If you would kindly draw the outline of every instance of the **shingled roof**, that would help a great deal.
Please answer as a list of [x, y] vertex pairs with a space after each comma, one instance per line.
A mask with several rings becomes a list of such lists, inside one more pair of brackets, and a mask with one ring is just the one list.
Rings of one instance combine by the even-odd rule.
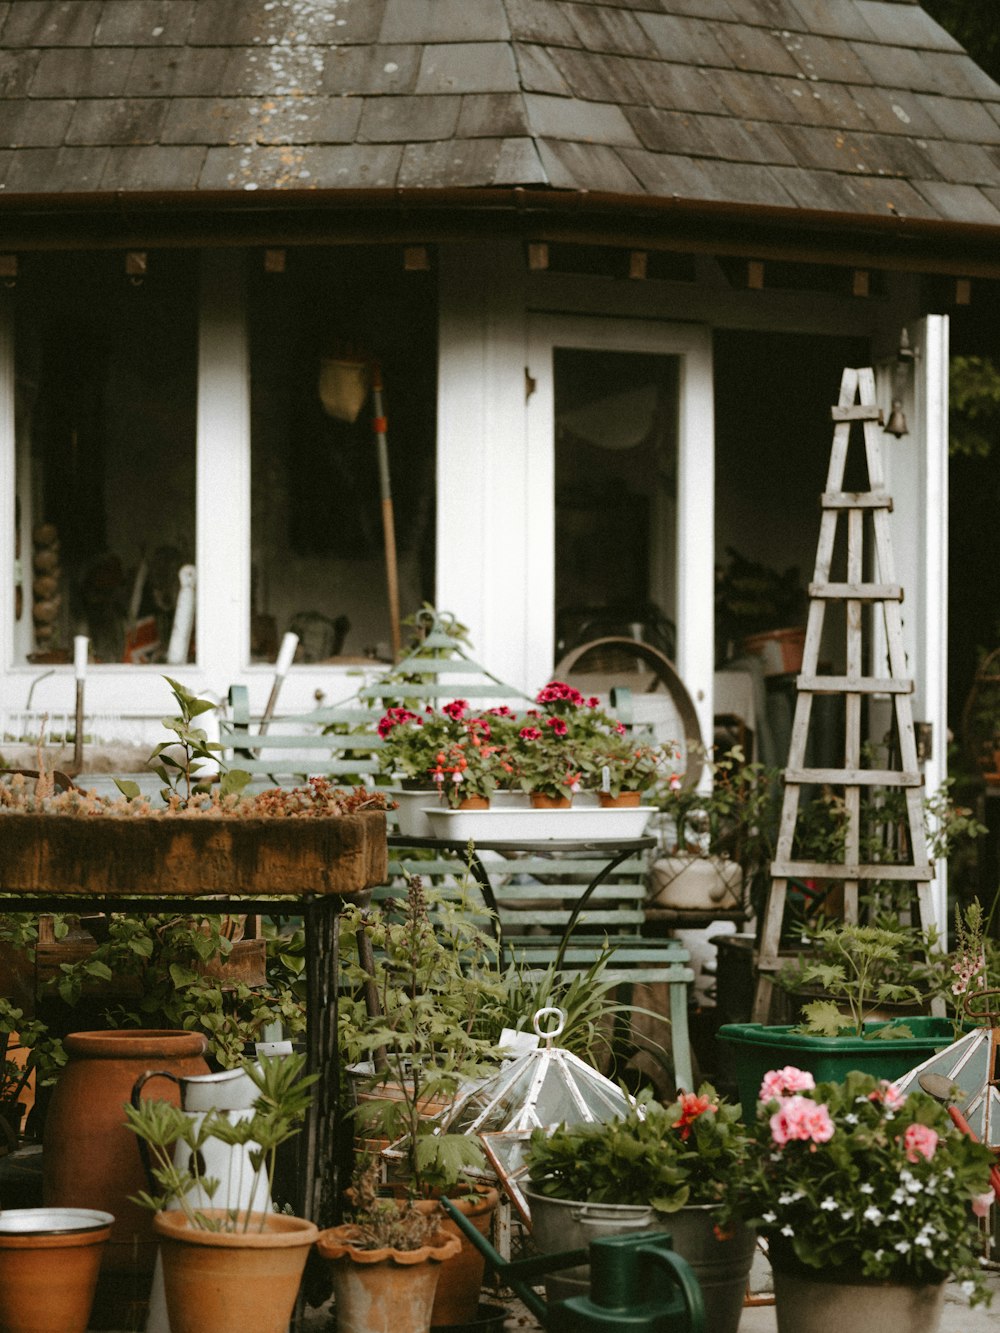
[[473, 191], [508, 187], [823, 213], [1000, 226], [1000, 89], [913, 0], [18, 0], [0, 4], [0, 206], [43, 197], [50, 208], [83, 195], [213, 195], [310, 191]]

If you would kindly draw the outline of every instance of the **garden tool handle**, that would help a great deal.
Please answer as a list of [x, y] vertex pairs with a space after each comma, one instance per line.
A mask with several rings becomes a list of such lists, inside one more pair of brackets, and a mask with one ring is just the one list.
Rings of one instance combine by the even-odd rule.
[[668, 1270], [668, 1275], [680, 1290], [687, 1312], [687, 1323], [684, 1333], [705, 1333], [705, 1311], [702, 1290], [689, 1264], [675, 1252], [658, 1246], [642, 1246], [639, 1253]]
[[[962, 1112], [956, 1106], [949, 1106], [947, 1110], [949, 1116], [958, 1129], [974, 1141], [979, 1142], [978, 1137], [969, 1125]], [[992, 1165], [990, 1173], [990, 1182], [996, 1198], [1000, 1201], [1000, 1166]]]
[[[132, 1105], [137, 1111], [140, 1107], [142, 1090], [147, 1082], [151, 1079], [159, 1077], [169, 1079], [181, 1088], [181, 1079], [172, 1072], [165, 1070], [148, 1070], [137, 1077], [133, 1086], [130, 1100]], [[151, 1190], [155, 1190], [157, 1183], [153, 1175], [152, 1164], [147, 1143], [144, 1139], [136, 1134], [136, 1140], [141, 1161]]]

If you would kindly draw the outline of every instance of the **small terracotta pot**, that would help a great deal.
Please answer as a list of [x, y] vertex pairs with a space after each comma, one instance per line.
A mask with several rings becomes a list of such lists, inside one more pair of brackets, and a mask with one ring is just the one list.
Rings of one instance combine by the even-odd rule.
[[401, 1251], [391, 1248], [367, 1250], [357, 1248], [358, 1230], [354, 1225], [347, 1224], [321, 1232], [317, 1242], [317, 1252], [332, 1263], [338, 1333], [429, 1333], [435, 1292], [443, 1262], [460, 1254], [461, 1242], [442, 1228], [433, 1234], [429, 1243], [414, 1251]]
[[573, 798], [560, 795], [555, 796], [542, 792], [531, 792], [529, 796], [531, 807], [541, 809], [566, 809], [571, 807]]
[[[319, 1234], [317, 1226], [304, 1219], [276, 1213], [253, 1213], [248, 1232], [216, 1232], [192, 1228], [181, 1211], [155, 1213], [154, 1229], [160, 1241], [167, 1309], [172, 1333], [286, 1333], [309, 1251]], [[225, 1210], [202, 1210], [207, 1218], [225, 1217]]]
[[456, 808], [460, 810], [486, 810], [490, 808], [490, 800], [486, 797], [478, 795], [472, 795], [461, 800]]
[[115, 1219], [109, 1214], [89, 1209], [33, 1208], [6, 1210], [0, 1216], [0, 1328], [5, 1333], [41, 1333], [45, 1330], [57, 1330], [61, 1333], [84, 1333], [88, 1326], [103, 1252]]
[[621, 791], [618, 796], [613, 796], [610, 792], [598, 791], [599, 805], [603, 808], [632, 808], [640, 806], [642, 798], [642, 793], [638, 791]]

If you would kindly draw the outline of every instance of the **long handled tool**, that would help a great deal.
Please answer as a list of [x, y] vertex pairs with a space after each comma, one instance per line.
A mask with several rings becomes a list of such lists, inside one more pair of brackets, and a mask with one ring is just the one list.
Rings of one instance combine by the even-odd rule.
[[370, 389], [373, 402], [373, 429], [377, 454], [391, 637], [394, 662], [401, 656], [401, 634], [398, 583], [398, 565], [387, 439], [387, 420], [384, 409], [381, 365], [377, 360], [360, 353], [346, 352], [342, 354], [334, 353], [321, 359], [318, 386], [321, 403], [329, 416], [350, 423], [355, 422]]
[[[954, 1084], [947, 1076], [931, 1072], [920, 1074], [918, 1081], [922, 1090], [945, 1105], [948, 1115], [959, 1130], [974, 1141], [979, 1143], [979, 1138], [970, 1126], [961, 1111], [953, 1102]], [[1000, 1165], [995, 1164], [991, 1167], [990, 1182], [996, 1198], [1000, 1201]]]

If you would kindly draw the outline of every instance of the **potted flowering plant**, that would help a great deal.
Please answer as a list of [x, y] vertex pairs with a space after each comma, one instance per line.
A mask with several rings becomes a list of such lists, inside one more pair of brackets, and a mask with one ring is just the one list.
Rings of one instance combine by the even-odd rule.
[[630, 738], [622, 726], [620, 735], [617, 730], [608, 735], [595, 736], [584, 751], [584, 766], [589, 786], [596, 787], [601, 805], [639, 804], [643, 794], [668, 778], [672, 773], [671, 762], [675, 756], [673, 749]]
[[453, 743], [460, 741], [466, 732], [461, 720], [467, 705], [461, 699], [444, 706], [440, 713], [428, 706], [421, 715], [403, 707], [390, 707], [379, 721], [376, 730], [383, 743], [379, 753], [383, 775], [389, 779], [398, 778], [404, 783], [424, 788], [432, 788], [430, 773], [439, 753]]
[[[573, 750], [559, 731], [553, 731], [551, 726], [540, 726], [531, 720], [521, 729], [511, 752], [514, 769], [523, 791], [527, 793], [532, 804], [536, 806], [563, 807], [571, 805], [573, 796], [580, 789], [581, 771]], [[549, 719], [550, 723], [559, 719]]]
[[465, 738], [439, 751], [430, 770], [430, 775], [446, 804], [452, 808], [487, 808], [497, 784], [499, 746], [489, 743], [489, 726], [480, 719], [470, 719]]
[[[526, 1153], [531, 1185], [525, 1194], [530, 1204], [533, 1239], [545, 1253], [584, 1246], [597, 1236], [641, 1229], [670, 1231], [676, 1252], [686, 1259], [703, 1282], [707, 1325], [717, 1333], [735, 1333], [741, 1318], [744, 1291], [756, 1241], [752, 1229], [734, 1220], [733, 1208], [739, 1201], [737, 1184], [749, 1141], [737, 1107], [728, 1104], [706, 1083], [695, 1093], [682, 1093], [666, 1106], [643, 1097], [626, 1117], [599, 1124], [591, 1123], [534, 1130]], [[586, 1270], [574, 1270], [550, 1280], [550, 1298], [580, 1291], [587, 1279]]]
[[978, 1258], [978, 1217], [984, 1217], [992, 1200], [990, 1151], [956, 1129], [943, 1106], [920, 1092], [903, 1097], [892, 1083], [855, 1071], [841, 1083], [815, 1083], [810, 1073], [791, 1066], [767, 1072], [762, 1082], [755, 1131], [743, 1172], [746, 1191], [745, 1217], [757, 1223], [769, 1240], [769, 1254], [774, 1270], [779, 1329], [818, 1333], [837, 1327], [842, 1333], [864, 1333], [873, 1328], [931, 1333], [938, 1327], [947, 1277], [960, 1281], [973, 1302], [988, 1298]]
[[622, 724], [614, 722], [601, 707], [596, 696], [586, 699], [578, 690], [564, 682], [551, 681], [540, 690], [535, 699], [536, 708], [528, 710], [509, 748], [517, 780], [535, 805], [568, 806], [581, 786], [585, 753], [597, 739], [624, 732]]

